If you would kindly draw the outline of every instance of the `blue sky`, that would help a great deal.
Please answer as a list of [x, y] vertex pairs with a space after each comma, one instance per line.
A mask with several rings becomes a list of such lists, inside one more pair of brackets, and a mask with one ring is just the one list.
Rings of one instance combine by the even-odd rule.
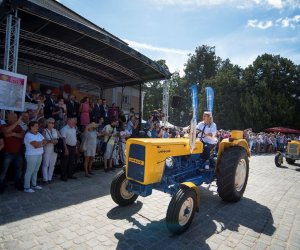
[[300, 65], [300, 0], [177, 0], [90, 0], [86, 1], [78, 0], [58, 0], [64, 5], [125, 41], [133, 48], [154, 60], [165, 59], [171, 72], [178, 70], [182, 71], [187, 60], [189, 53], [193, 53], [196, 47], [203, 45], [215, 46], [217, 55], [224, 59], [229, 58], [231, 62], [245, 68], [254, 61], [257, 56], [266, 53], [287, 57], [295, 63]]

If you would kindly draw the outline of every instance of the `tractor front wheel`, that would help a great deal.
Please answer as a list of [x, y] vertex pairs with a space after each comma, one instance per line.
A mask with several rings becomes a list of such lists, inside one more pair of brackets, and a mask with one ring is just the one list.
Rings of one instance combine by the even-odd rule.
[[290, 158], [287, 158], [286, 156], [286, 162], [291, 165], [293, 165], [295, 162], [295, 160]]
[[191, 223], [194, 216], [197, 203], [197, 197], [196, 193], [193, 189], [186, 187], [181, 187], [178, 191], [175, 196], [173, 196], [170, 203], [168, 207], [167, 213], [166, 220], [167, 227], [172, 234], [179, 234], [187, 230]]
[[236, 147], [232, 147], [225, 150], [222, 156], [217, 172], [217, 181], [218, 191], [219, 195], [224, 201], [235, 202], [241, 199], [245, 190], [247, 183], [249, 171], [249, 162], [248, 157], [244, 148], [238, 146]]
[[111, 196], [114, 202], [121, 206], [126, 206], [132, 204], [138, 197], [139, 196], [135, 194], [127, 191], [128, 179], [126, 178], [126, 174], [124, 170], [120, 170], [115, 176], [112, 181], [110, 190]]
[[279, 167], [282, 165], [283, 161], [283, 155], [281, 153], [277, 153], [275, 156], [275, 164], [278, 168]]

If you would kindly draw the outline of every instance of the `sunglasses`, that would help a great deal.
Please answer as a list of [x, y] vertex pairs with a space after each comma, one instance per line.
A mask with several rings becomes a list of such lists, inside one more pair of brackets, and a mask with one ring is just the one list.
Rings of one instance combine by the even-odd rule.
[[48, 122], [48, 124], [54, 124], [54, 122]]

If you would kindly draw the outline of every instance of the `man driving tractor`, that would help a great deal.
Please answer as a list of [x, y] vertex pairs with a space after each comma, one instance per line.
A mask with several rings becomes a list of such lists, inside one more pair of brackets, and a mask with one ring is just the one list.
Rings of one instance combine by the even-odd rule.
[[203, 115], [203, 121], [199, 122], [197, 126], [196, 127], [197, 132], [199, 132], [198, 135], [199, 140], [203, 142], [204, 150], [203, 149], [202, 159], [207, 161], [210, 157], [210, 152], [218, 142], [217, 138], [215, 137], [217, 132], [217, 127], [215, 123], [213, 121], [213, 117], [211, 112], [207, 111], [205, 111]]

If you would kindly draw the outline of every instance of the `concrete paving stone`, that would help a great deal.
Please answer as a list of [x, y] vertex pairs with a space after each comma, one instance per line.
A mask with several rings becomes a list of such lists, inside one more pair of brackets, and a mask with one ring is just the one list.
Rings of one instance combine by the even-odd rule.
[[81, 237], [77, 237], [73, 239], [73, 242], [76, 244], [80, 244], [85, 242], [86, 240], [84, 237], [80, 236]]
[[300, 246], [300, 239], [298, 238], [291, 238], [288, 242], [289, 245], [298, 246]]
[[23, 242], [20, 244], [22, 249], [28, 250], [26, 249], [31, 249], [39, 244], [34, 240], [30, 240], [32, 241], [27, 241]]
[[19, 230], [21, 231], [17, 230], [15, 231], [11, 231], [12, 237], [16, 239], [18, 239], [23, 236], [28, 234], [27, 230]]
[[286, 247], [287, 243], [287, 242], [274, 238], [273, 239], [271, 243], [271, 245], [276, 245]]
[[229, 246], [230, 245], [222, 245], [217, 249], [220, 250], [231, 250], [234, 248]]
[[98, 237], [98, 235], [93, 232], [89, 232], [88, 234], [83, 235], [83, 237], [87, 240], [88, 240]]
[[299, 250], [299, 245], [296, 246], [292, 245], [288, 245], [287, 248], [289, 250]]
[[80, 229], [75, 232], [78, 236], [82, 236], [88, 234], [89, 232], [86, 228], [82, 227]]
[[91, 239], [85, 242], [85, 244], [86, 244], [91, 248], [95, 247], [99, 244], [101, 243], [96, 239], [94, 238], [92, 239]]
[[107, 236], [103, 235], [98, 235], [96, 238], [98, 241], [103, 242], [108, 240], [109, 238]]
[[248, 236], [255, 238], [259, 238], [260, 237], [260, 233], [256, 232], [252, 230], [248, 230], [246, 234]]
[[52, 240], [47, 236], [49, 235], [43, 235], [45, 236], [41, 236], [37, 238], [36, 239], [38, 243], [39, 244], [43, 244], [47, 242], [52, 242]]
[[65, 249], [69, 249], [73, 248], [74, 244], [72, 241], [66, 241], [61, 244], [60, 245], [61, 248]]
[[[92, 250], [103, 250], [103, 246], [102, 245], [98, 245], [94, 247], [93, 246]], [[115, 248], [114, 247], [114, 249], [115, 249]], [[120, 249], [120, 248], [119, 247], [119, 249]], [[125, 248], [124, 247], [124, 249], [125, 249]]]
[[281, 230], [277, 232], [276, 233], [274, 237], [279, 240], [283, 241], [287, 241], [289, 237], [290, 233], [289, 229], [288, 231], [286, 230]]
[[20, 246], [20, 242], [16, 240], [7, 240], [2, 242], [1, 241], [1, 245], [4, 247], [1, 249], [18, 249]]
[[287, 247], [276, 244], [272, 244], [270, 247], [270, 249], [275, 250], [285, 250], [286, 248]]
[[219, 245], [212, 241], [206, 241], [206, 243], [209, 247], [211, 249], [216, 249], [220, 246]]
[[241, 243], [244, 245], [250, 247], [248, 248], [253, 248], [255, 244], [255, 241], [247, 241], [249, 240], [242, 239]]
[[268, 249], [269, 245], [262, 241], [257, 241], [254, 247], [252, 248], [255, 250], [263, 250]]
[[76, 223], [73, 219], [72, 223], [69, 224], [72, 224], [68, 227], [71, 232], [77, 232], [75, 231], [80, 230], [81, 227], [77, 224]]
[[66, 243], [66, 239], [60, 235], [56, 235], [58, 236], [54, 239], [54, 242], [58, 245], [60, 245], [64, 243], [65, 241]]
[[50, 233], [59, 231], [61, 228], [57, 225], [53, 225], [55, 226], [47, 226], [45, 229], [46, 232], [47, 230], [47, 233]]

